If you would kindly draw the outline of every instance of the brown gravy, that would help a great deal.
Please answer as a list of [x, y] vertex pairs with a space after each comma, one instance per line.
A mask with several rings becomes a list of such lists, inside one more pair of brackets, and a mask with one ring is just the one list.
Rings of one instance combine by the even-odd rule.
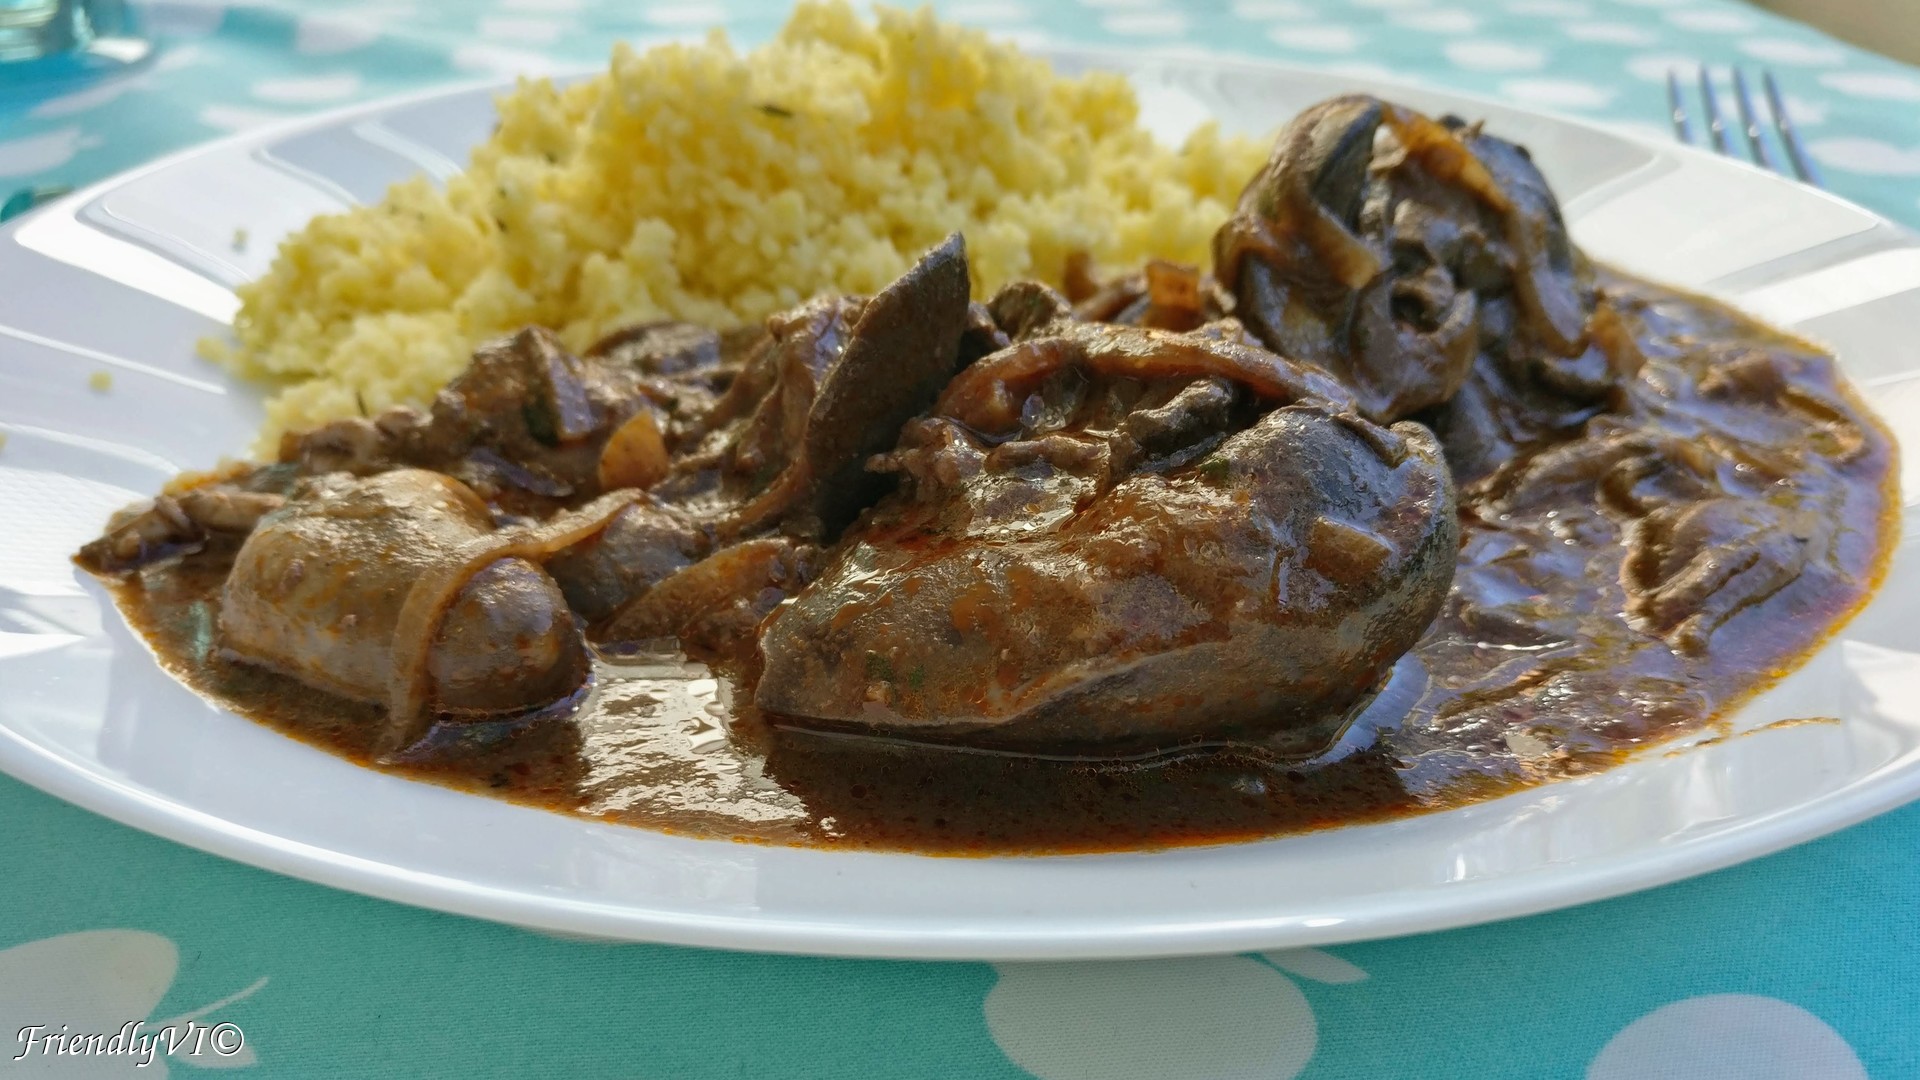
[[[1607, 767], [1640, 750], [1711, 723], [1794, 667], [1872, 594], [1897, 531], [1892, 440], [1838, 380], [1839, 406], [1763, 407], [1695, 393], [1733, 348], [1819, 359], [1816, 350], [1710, 302], [1612, 276], [1606, 280], [1648, 362], [1634, 393], [1658, 395], [1661, 408], [1626, 407], [1615, 419], [1657, 437], [1740, 440], [1757, 454], [1851, 431], [1859, 450], [1761, 487], [1763, 499], [1788, 511], [1829, 515], [1840, 528], [1787, 584], [1740, 607], [1699, 650], [1677, 649], [1629, 619], [1622, 573], [1628, 527], [1597, 494], [1517, 507], [1473, 486], [1462, 491], [1463, 538], [1452, 595], [1443, 613], [1334, 750], [1311, 762], [1271, 760], [1255, 748], [1216, 747], [1132, 764], [1045, 760], [830, 738], [778, 729], [751, 709], [741, 673], [719, 675], [676, 657], [600, 658], [593, 691], [569, 713], [506, 725], [474, 725], [430, 762], [393, 766], [401, 774], [546, 808], [687, 835], [795, 845], [970, 854], [1095, 852], [1238, 841], [1444, 809]], [[330, 697], [284, 677], [222, 659], [212, 647], [220, 589], [233, 551], [212, 548], [134, 576], [114, 592], [121, 608], [171, 671], [198, 691], [258, 721], [366, 766], [380, 707]], [[1729, 556], [1764, 568], [1771, 549], [1761, 545]]]

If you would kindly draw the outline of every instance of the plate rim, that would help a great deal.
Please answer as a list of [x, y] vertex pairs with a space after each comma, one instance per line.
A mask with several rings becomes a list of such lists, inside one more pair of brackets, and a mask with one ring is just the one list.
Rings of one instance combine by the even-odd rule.
[[[408, 906], [500, 923], [537, 933], [610, 944], [647, 943], [763, 953], [870, 959], [997, 962], [1167, 958], [1345, 944], [1465, 928], [1582, 906], [1690, 879], [1806, 843], [1920, 799], [1920, 761], [1907, 761], [1878, 785], [1848, 788], [1676, 847], [1645, 847], [1577, 869], [1539, 867], [1517, 874], [1395, 893], [1430, 900], [1419, 907], [1402, 901], [1340, 919], [1315, 920], [1293, 915], [1120, 930], [960, 930], [912, 927], [895, 930], [795, 919], [691, 915], [602, 904], [489, 889], [460, 879], [400, 867], [275, 836], [92, 774], [0, 726], [0, 770], [56, 798], [145, 833], [259, 869]], [[955, 858], [911, 853], [791, 849], [822, 857], [862, 859]], [[1105, 854], [986, 857], [996, 862], [1062, 862], [1109, 857]], [[1445, 812], [1452, 813], [1524, 798], [1539, 787]], [[1240, 844], [1114, 854], [1152, 856]], [[630, 828], [578, 819], [588, 829]], [[554, 813], [516, 804], [526, 813]]]

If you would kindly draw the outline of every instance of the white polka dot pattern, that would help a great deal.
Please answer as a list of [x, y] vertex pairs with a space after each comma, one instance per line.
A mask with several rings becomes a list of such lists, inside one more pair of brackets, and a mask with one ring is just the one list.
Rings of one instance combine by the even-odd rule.
[[1551, 109], [1601, 109], [1609, 105], [1617, 95], [1618, 91], [1589, 83], [1574, 80], [1547, 78], [1508, 79], [1499, 85], [1502, 97], [1525, 105]]
[[1591, 9], [1588, 5], [1577, 0], [1510, 0], [1505, 8], [1514, 15], [1554, 18], [1584, 18], [1591, 14]]
[[1287, 48], [1315, 52], [1351, 52], [1358, 48], [1363, 38], [1355, 31], [1343, 26], [1308, 25], [1304, 26], [1280, 26], [1269, 32], [1268, 37], [1274, 42]]
[[1905, 177], [1920, 177], [1920, 147], [1899, 147], [1877, 139], [1853, 136], [1818, 139], [1810, 144], [1809, 151], [1822, 165], [1872, 176]]
[[333, 55], [359, 49], [379, 39], [378, 25], [371, 20], [346, 16], [319, 16], [299, 20], [293, 44], [294, 52], [304, 55]]
[[1680, 1000], [1642, 1016], [1615, 1035], [1588, 1067], [1587, 1080], [1867, 1080], [1867, 1072], [1848, 1043], [1820, 1018], [1797, 1006], [1774, 998], [1742, 994], [1715, 994]]
[[1740, 41], [1737, 46], [1739, 51], [1752, 58], [1782, 64], [1812, 66], [1828, 66], [1840, 64], [1846, 59], [1846, 51], [1836, 44], [1785, 38], [1758, 38]]
[[1142, 11], [1111, 14], [1102, 19], [1102, 24], [1110, 33], [1135, 37], [1176, 37], [1182, 35], [1187, 27], [1187, 17], [1176, 11]]
[[1821, 85], [1854, 98], [1904, 102], [1920, 101], [1920, 75], [1877, 72], [1839, 72], [1821, 75], [1818, 80]]
[[1413, 10], [1396, 12], [1389, 14], [1389, 21], [1407, 29], [1447, 34], [1456, 34], [1472, 32], [1480, 25], [1480, 19], [1468, 11], [1455, 8], [1437, 8], [1426, 10]]
[[969, 2], [947, 5], [942, 9], [943, 15], [964, 22], [987, 24], [1013, 24], [1024, 23], [1032, 18], [1033, 12], [1029, 5], [1011, 0], [973, 0]]
[[487, 39], [531, 45], [551, 45], [568, 29], [568, 24], [550, 19], [514, 15], [482, 17], [478, 22], [477, 28], [480, 35]]
[[1736, 33], [1748, 31], [1755, 27], [1756, 21], [1753, 17], [1739, 12], [1719, 10], [1679, 10], [1666, 13], [1664, 17], [1667, 22], [1675, 26], [1690, 30], [1717, 33]]
[[209, 104], [199, 111], [198, 118], [201, 122], [214, 129], [231, 132], [241, 131], [271, 123], [283, 121], [295, 114], [261, 109], [246, 106], [223, 104]]
[[1567, 37], [1580, 41], [1596, 43], [1635, 46], [1647, 46], [1655, 44], [1661, 40], [1661, 36], [1657, 31], [1645, 26], [1615, 22], [1570, 23], [1561, 29]]
[[1368, 974], [1347, 961], [1319, 950], [1306, 949], [1266, 956], [1230, 956], [1093, 964], [1000, 964], [998, 981], [983, 1003], [986, 1025], [995, 1042], [1010, 1060], [1040, 1080], [1290, 1080], [1316, 1056], [1319, 1027], [1310, 1001], [1290, 976], [1337, 985], [1364, 981]]
[[279, 78], [256, 81], [250, 88], [251, 96], [261, 101], [286, 104], [312, 104], [341, 101], [353, 97], [361, 89], [361, 77], [355, 72], [341, 72], [332, 74], [298, 78]]
[[678, 27], [698, 27], [703, 28], [724, 23], [727, 18], [726, 8], [718, 4], [696, 3], [654, 4], [643, 11], [643, 18], [651, 24]]
[[1637, 79], [1655, 83], [1663, 83], [1671, 72], [1678, 72], [1685, 76], [1696, 70], [1700, 63], [1700, 57], [1681, 53], [1652, 53], [1635, 55], [1629, 58], [1624, 66], [1626, 72]]
[[63, 165], [90, 142], [79, 126], [68, 126], [29, 136], [0, 140], [0, 177], [23, 177]]
[[1313, 9], [1294, 0], [1235, 0], [1229, 10], [1238, 17], [1251, 20], [1282, 19], [1306, 20], [1315, 17]]
[[1548, 52], [1539, 46], [1506, 41], [1482, 40], [1470, 40], [1450, 43], [1443, 48], [1444, 55], [1456, 66], [1473, 71], [1513, 71], [1539, 69], [1547, 64]]

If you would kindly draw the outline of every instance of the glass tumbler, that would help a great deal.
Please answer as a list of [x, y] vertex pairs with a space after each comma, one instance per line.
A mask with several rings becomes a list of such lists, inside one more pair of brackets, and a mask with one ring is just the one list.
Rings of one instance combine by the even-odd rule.
[[152, 45], [140, 32], [137, 18], [125, 0], [0, 0], [0, 91], [38, 86], [45, 83], [110, 75], [139, 65], [151, 57]]

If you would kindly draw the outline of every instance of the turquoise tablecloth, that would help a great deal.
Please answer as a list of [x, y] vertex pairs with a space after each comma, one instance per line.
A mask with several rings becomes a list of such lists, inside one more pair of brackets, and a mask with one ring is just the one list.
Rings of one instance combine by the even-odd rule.
[[[1464, 931], [1315, 952], [1116, 964], [998, 966], [818, 960], [570, 942], [339, 893], [207, 856], [110, 823], [0, 777], [0, 1073], [61, 1064], [74, 1075], [127, 1067], [134, 1058], [15, 1059], [23, 1024], [90, 1032], [195, 1013], [245, 1032], [237, 1054], [175, 1052], [142, 1072], [238, 1066], [257, 1076], [1026, 1077], [1060, 1080], [1395, 1077], [1781, 1078], [1920, 1078], [1920, 808], [1910, 808], [1776, 857], [1630, 898]], [[1675, 63], [1743, 61], [1777, 70], [1832, 189], [1896, 219], [1920, 224], [1920, 74], [1729, 0], [1391, 0], [1250, 0], [1179, 5], [1171, 0], [993, 0], [945, 5], [949, 14], [1030, 38], [1224, 50], [1393, 74], [1622, 121], [1662, 122], [1664, 72]], [[454, 6], [401, 0], [356, 7], [312, 3], [163, 5], [150, 10], [164, 49], [144, 75], [55, 97], [0, 93], [0, 188], [87, 182], [188, 143], [298, 112], [451, 80], [601, 60], [611, 39], [676, 36], [723, 23], [741, 42], [765, 38], [785, 15], [779, 4], [520, 0]]]

